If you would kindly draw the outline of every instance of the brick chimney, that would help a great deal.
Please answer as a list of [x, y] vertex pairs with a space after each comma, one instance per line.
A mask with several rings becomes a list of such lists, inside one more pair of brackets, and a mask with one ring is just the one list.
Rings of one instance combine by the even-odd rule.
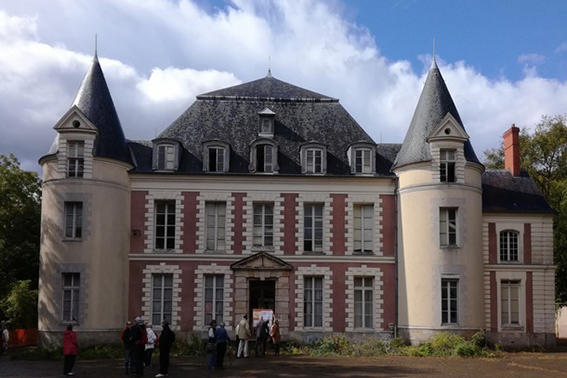
[[505, 168], [511, 171], [512, 175], [516, 177], [520, 175], [520, 156], [519, 133], [520, 129], [515, 126], [513, 123], [510, 128], [503, 135], [504, 141], [505, 163]]

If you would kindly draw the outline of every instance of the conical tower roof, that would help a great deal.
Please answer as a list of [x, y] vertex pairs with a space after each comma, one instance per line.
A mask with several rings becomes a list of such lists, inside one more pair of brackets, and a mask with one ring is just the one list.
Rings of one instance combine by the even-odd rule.
[[[434, 61], [428, 75], [414, 114], [404, 141], [393, 165], [393, 169], [410, 164], [429, 161], [431, 160], [431, 153], [429, 144], [426, 140], [434, 130], [448, 114], [451, 114], [461, 127], [465, 129], [451, 96], [439, 69]], [[470, 162], [480, 163], [469, 140], [466, 140], [464, 144], [464, 151], [465, 159]]]
[[94, 156], [106, 157], [129, 163], [131, 162], [123, 130], [120, 123], [115, 107], [96, 53], [95, 54], [91, 66], [85, 76], [73, 102], [85, 115], [98, 129], [98, 133], [93, 152]]

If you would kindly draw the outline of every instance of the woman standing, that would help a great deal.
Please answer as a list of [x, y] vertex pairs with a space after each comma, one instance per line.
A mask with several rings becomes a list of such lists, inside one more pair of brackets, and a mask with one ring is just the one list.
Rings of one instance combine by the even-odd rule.
[[147, 342], [145, 346], [145, 366], [147, 367], [151, 367], [152, 365], [151, 360], [152, 362], [152, 355], [154, 350], [157, 337], [154, 331], [153, 330], [153, 326], [150, 322], [146, 322]]
[[279, 355], [279, 351], [280, 347], [279, 344], [281, 340], [281, 336], [280, 332], [279, 321], [276, 319], [274, 319], [270, 330], [270, 335], [272, 339], [274, 347], [274, 352], [276, 356]]
[[64, 332], [63, 341], [64, 366], [63, 373], [64, 375], [71, 376], [76, 375], [72, 371], [78, 351], [78, 345], [76, 332], [73, 331], [73, 325], [69, 324], [66, 331]]

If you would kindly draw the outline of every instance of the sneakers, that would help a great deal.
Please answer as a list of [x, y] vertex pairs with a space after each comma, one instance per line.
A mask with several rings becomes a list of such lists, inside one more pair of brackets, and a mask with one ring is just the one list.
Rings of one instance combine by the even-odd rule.
[[155, 375], [156, 378], [163, 377], [165, 377], [165, 375], [160, 373], [156, 374], [158, 375]]
[[73, 376], [76, 374], [72, 372], [69, 372], [68, 374], [67, 372], [67, 376]]

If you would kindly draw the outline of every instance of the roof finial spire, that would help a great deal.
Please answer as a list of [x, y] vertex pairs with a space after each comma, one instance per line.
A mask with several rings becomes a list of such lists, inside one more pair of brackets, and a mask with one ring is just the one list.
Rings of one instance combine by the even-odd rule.
[[269, 54], [268, 61], [268, 70], [267, 77], [272, 77], [271, 68], [271, 57]]
[[97, 33], [95, 33], [95, 47], [94, 56], [94, 60], [98, 61], [97, 43]]
[[432, 64], [431, 68], [436, 68], [437, 66], [436, 61], [435, 44], [435, 38], [433, 38], [433, 57]]

